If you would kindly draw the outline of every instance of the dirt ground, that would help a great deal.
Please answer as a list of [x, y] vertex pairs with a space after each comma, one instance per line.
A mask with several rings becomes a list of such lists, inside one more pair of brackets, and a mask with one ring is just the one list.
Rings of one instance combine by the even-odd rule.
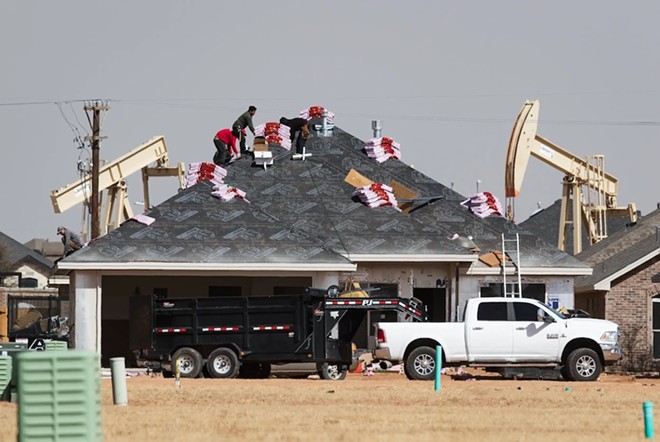
[[[414, 382], [397, 373], [378, 372], [372, 377], [351, 373], [345, 381], [324, 381], [317, 379], [277, 379], [253, 380], [181, 379], [181, 388], [175, 388], [175, 380], [143, 375], [127, 379], [129, 406], [113, 406], [111, 379], [102, 379], [103, 428], [105, 441], [161, 440], [174, 441], [306, 441], [403, 440], [506, 441], [596, 441], [645, 440], [642, 405], [646, 401], [654, 401], [656, 418], [660, 404], [660, 378], [637, 379], [625, 376], [602, 375], [599, 381], [588, 383], [571, 383], [560, 381], [506, 380], [495, 376], [480, 376], [472, 380], [455, 380], [443, 375], [440, 391], [434, 391], [434, 382]], [[0, 403], [0, 441], [15, 441], [17, 433], [17, 406], [10, 403]]]

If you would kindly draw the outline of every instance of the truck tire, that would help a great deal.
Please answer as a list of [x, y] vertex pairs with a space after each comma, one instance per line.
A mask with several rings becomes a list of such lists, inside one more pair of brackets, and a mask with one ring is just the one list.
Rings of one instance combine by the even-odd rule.
[[413, 350], [406, 359], [404, 366], [404, 370], [407, 377], [411, 380], [434, 380], [436, 363], [435, 364], [436, 353], [435, 349], [427, 346], [422, 346]]
[[573, 381], [596, 381], [602, 370], [602, 365], [599, 356], [594, 350], [587, 348], [579, 348], [572, 351], [568, 356], [566, 360], [566, 364], [562, 371], [568, 380]]
[[227, 348], [217, 348], [209, 355], [206, 366], [209, 373], [213, 378], [235, 378], [239, 372], [239, 361], [237, 355], [231, 350]]
[[271, 364], [269, 363], [261, 363], [259, 368], [258, 377], [258, 378], [263, 379], [265, 379], [269, 377], [271, 372]]
[[172, 356], [172, 363], [173, 373], [176, 373], [176, 360], [180, 361], [179, 371], [180, 377], [187, 378], [197, 378], [200, 374], [202, 370], [202, 355], [196, 350], [189, 347], [182, 347], [175, 352]]
[[318, 372], [321, 379], [328, 380], [333, 380], [337, 381], [346, 379], [347, 373], [347, 368], [344, 366], [325, 363], [318, 365]]

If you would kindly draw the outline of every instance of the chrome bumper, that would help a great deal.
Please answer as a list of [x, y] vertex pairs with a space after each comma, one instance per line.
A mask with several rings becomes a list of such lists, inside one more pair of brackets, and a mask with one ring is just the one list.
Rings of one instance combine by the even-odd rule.
[[616, 362], [621, 359], [622, 355], [622, 351], [621, 347], [618, 343], [616, 344], [600, 344], [603, 354], [603, 358], [606, 365], [610, 365]]

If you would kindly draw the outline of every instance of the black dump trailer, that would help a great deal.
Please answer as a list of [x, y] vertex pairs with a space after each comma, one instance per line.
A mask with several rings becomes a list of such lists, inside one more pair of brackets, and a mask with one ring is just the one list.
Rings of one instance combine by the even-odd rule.
[[352, 340], [368, 310], [396, 310], [405, 313], [406, 320], [426, 320], [420, 301], [415, 299], [391, 298], [329, 298], [323, 289], [307, 289], [303, 295], [256, 296], [248, 297], [214, 297], [165, 299], [152, 295], [134, 295], [130, 297], [129, 343], [139, 365], [170, 375], [175, 371], [177, 359], [181, 376], [193, 378], [201, 375], [205, 368], [209, 376], [219, 378], [234, 378], [240, 373], [246, 377], [268, 377], [272, 364], [308, 362], [316, 363], [319, 374], [323, 379], [343, 379], [353, 359]]

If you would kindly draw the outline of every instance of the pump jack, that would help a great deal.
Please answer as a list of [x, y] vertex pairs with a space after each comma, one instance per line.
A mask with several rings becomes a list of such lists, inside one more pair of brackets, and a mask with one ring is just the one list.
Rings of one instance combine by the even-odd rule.
[[[103, 206], [103, 218], [100, 235], [105, 234], [117, 227], [124, 221], [134, 216], [127, 195], [126, 178], [141, 169], [144, 194], [144, 207], [146, 212], [150, 207], [148, 182], [149, 176], [177, 176], [179, 180], [179, 188], [183, 188], [185, 179], [185, 167], [183, 163], [179, 163], [176, 167], [170, 167], [166, 144], [163, 136], [157, 136], [144, 143], [123, 156], [100, 168], [99, 173], [99, 193], [107, 191]], [[51, 191], [51, 199], [55, 213], [61, 213], [78, 204], [87, 203], [91, 193], [91, 176], [86, 176], [77, 181], [57, 190]], [[87, 241], [87, 217], [89, 212], [86, 206], [83, 215], [83, 239]], [[155, 163], [155, 167], [149, 167], [151, 163]]]
[[[596, 155], [582, 159], [537, 134], [538, 118], [540, 105], [538, 100], [532, 101], [528, 100], [523, 105], [512, 131], [507, 153], [505, 177], [505, 186], [507, 218], [514, 222], [515, 199], [519, 194], [529, 158], [534, 157], [564, 173], [558, 244], [558, 249], [565, 250], [567, 233], [569, 225], [573, 224], [573, 251], [576, 255], [582, 251], [582, 222], [586, 226], [588, 237], [591, 245], [607, 237], [607, 214], [627, 214], [632, 222], [637, 222], [637, 211], [634, 203], [630, 203], [627, 207], [617, 207], [618, 179], [604, 171], [604, 155]], [[569, 200], [573, 215], [569, 218]]]

